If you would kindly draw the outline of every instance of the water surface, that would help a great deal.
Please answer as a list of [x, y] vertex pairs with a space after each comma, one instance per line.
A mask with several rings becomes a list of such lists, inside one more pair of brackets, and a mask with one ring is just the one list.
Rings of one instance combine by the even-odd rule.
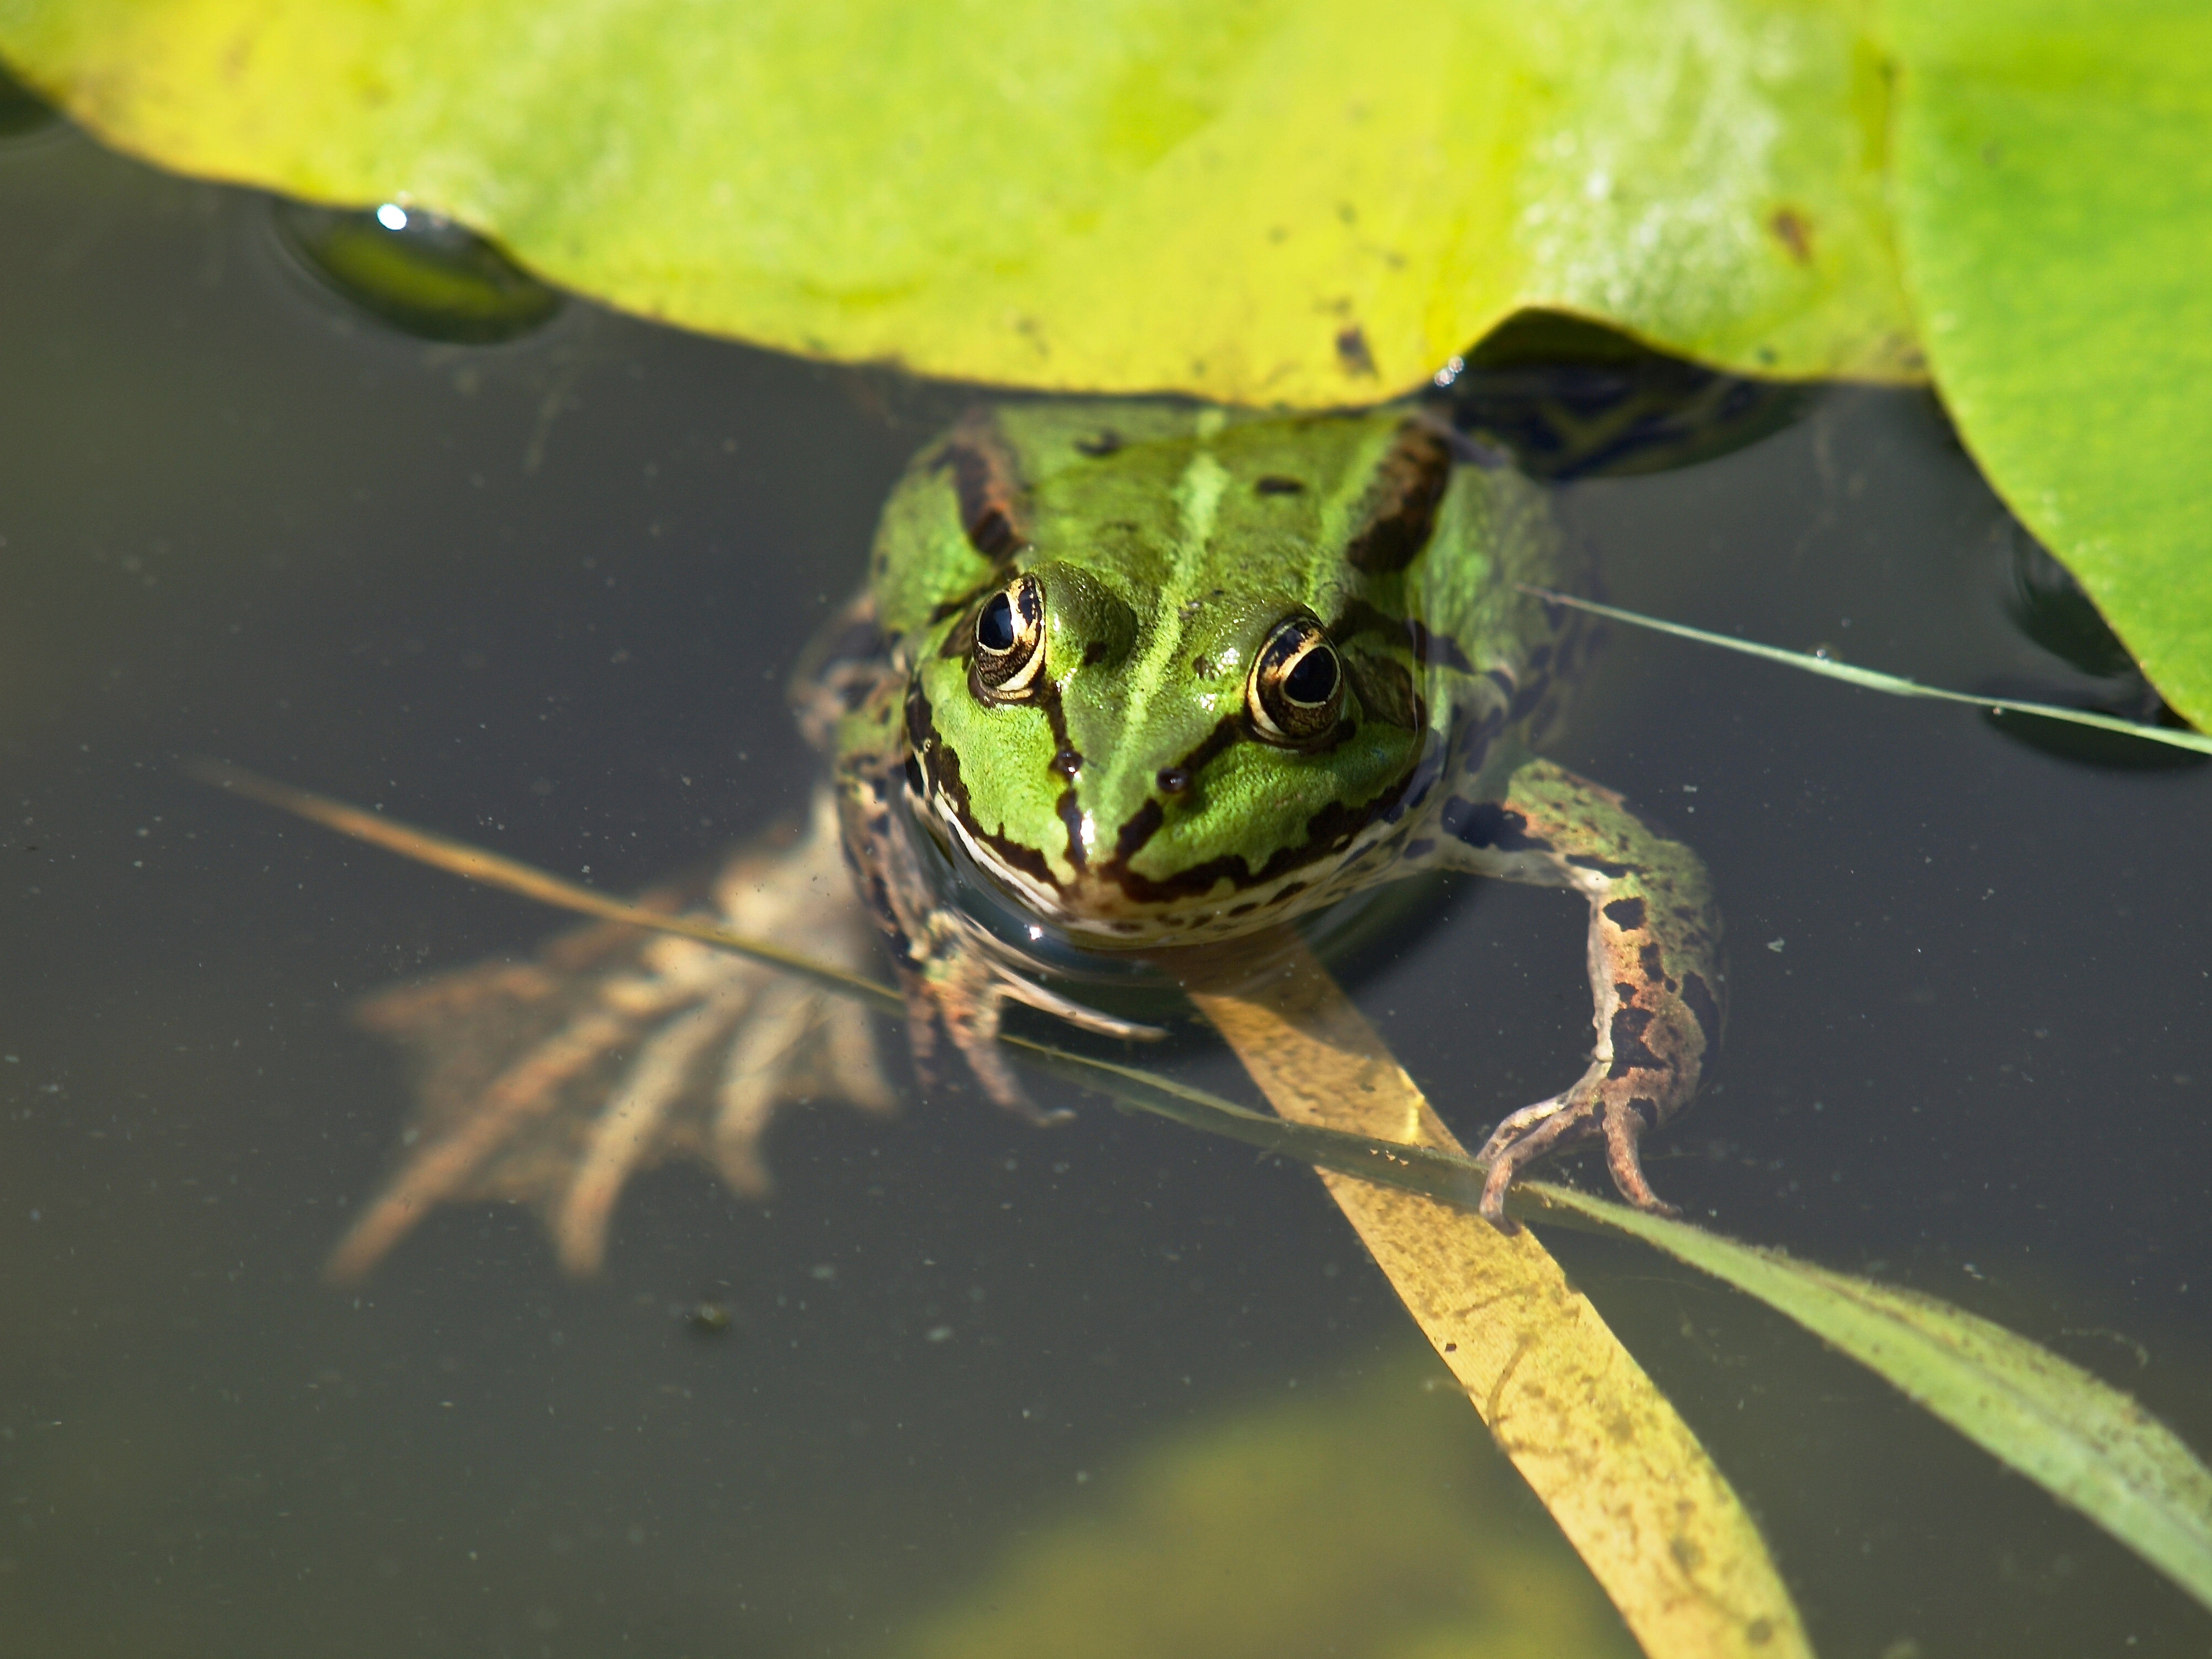
[[[564, 1282], [526, 1210], [441, 1210], [356, 1294], [319, 1283], [319, 1260], [392, 1159], [407, 1099], [397, 1056], [348, 1023], [353, 1000], [413, 973], [532, 949], [559, 921], [205, 789], [175, 762], [211, 753], [628, 891], [793, 812], [812, 776], [780, 690], [810, 628], [857, 580], [878, 501], [902, 460], [964, 397], [687, 337], [575, 303], [533, 335], [495, 348], [429, 344], [386, 328], [301, 275], [259, 198], [157, 176], [54, 131], [0, 152], [0, 1654], [882, 1654], [1026, 1537], [1103, 1514], [1158, 1439], [1406, 1365], [1409, 1326], [1310, 1175], [1089, 1103], [1074, 1126], [1040, 1133], [963, 1097], [916, 1102], [888, 1125], [823, 1106], [779, 1127], [765, 1207], [671, 1168], [628, 1193], [601, 1279]], [[1558, 758], [1635, 798], [1707, 857], [1731, 927], [1735, 1006], [1718, 1085], [1649, 1149], [1654, 1182], [1713, 1226], [1929, 1290], [2012, 1324], [2135, 1392], [2201, 1448], [2212, 1448], [2203, 1298], [2212, 1294], [2209, 769], [2084, 765], [2023, 744], [1969, 711], [1895, 702], [1617, 629]], [[1824, 1654], [2203, 1654], [2212, 1619], [2095, 1531], [1783, 1322], [1629, 1245], [1562, 1237], [1555, 1246], [1761, 1514]], [[1601, 546], [1616, 602], [1947, 684], [2067, 696], [2097, 687], [2022, 632], [2014, 606], [2015, 532], [1926, 396], [1838, 390], [1778, 437], [1685, 472], [1567, 486], [1561, 510]], [[1463, 883], [1432, 925], [1363, 979], [1360, 998], [1462, 1134], [1567, 1081], [1589, 1037], [1579, 915], [1560, 894]], [[1501, 1483], [1484, 1500], [1511, 1537], [1542, 1540], [1547, 1524]], [[1243, 1091], [1222, 1056], [1191, 1044], [1176, 1062], [1208, 1085]], [[732, 1316], [718, 1335], [686, 1316], [706, 1300]], [[1495, 1467], [1469, 1413], [1466, 1468]]]

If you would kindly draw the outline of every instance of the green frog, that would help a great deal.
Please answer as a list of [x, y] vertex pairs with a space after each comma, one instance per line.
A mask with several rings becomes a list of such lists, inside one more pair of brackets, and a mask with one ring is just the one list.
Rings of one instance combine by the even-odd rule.
[[[1284, 416], [1162, 402], [1031, 402], [977, 410], [917, 455], [884, 506], [865, 588], [811, 650], [794, 690], [800, 724], [831, 763], [812, 827], [791, 848], [720, 884], [713, 913], [865, 968], [866, 922], [889, 949], [925, 1079], [950, 1050], [994, 1102], [1032, 1110], [995, 1039], [1008, 1000], [1109, 1035], [1143, 1030], [1047, 988], [1020, 933], [1101, 953], [1165, 953], [1268, 929], [1378, 885], [1442, 867], [1572, 890], [1586, 899], [1595, 1042], [1579, 1078], [1502, 1121], [1486, 1140], [1482, 1212], [1501, 1226], [1509, 1183], [1546, 1154], [1598, 1139], [1621, 1193], [1643, 1207], [1665, 1209], [1639, 1166], [1638, 1141], [1692, 1099], [1722, 1034], [1721, 929], [1702, 863], [1602, 788], [1534, 754], [1588, 649], [1577, 614], [1530, 591], [1588, 589], [1595, 573], [1556, 524], [1540, 486], [1425, 406]], [[569, 1266], [595, 1263], [612, 1196], [630, 1170], [677, 1147], [706, 1154], [739, 1187], [759, 1189], [758, 1139], [781, 1101], [831, 1091], [878, 1107], [888, 1099], [856, 1018], [728, 957], [666, 939], [538, 985], [543, 1006], [504, 1066], [453, 1072], [457, 1041], [416, 987], [381, 1022], [430, 1054], [433, 1136], [386, 1199], [408, 1213], [465, 1188], [550, 1201]], [[511, 1124], [567, 1121], [596, 1097], [559, 1158], [520, 1155]], [[1012, 939], [952, 900], [962, 876], [997, 890], [1020, 923]], [[461, 975], [448, 987], [482, 1018], [484, 984]], [[409, 1179], [444, 1152], [443, 1177]], [[498, 1100], [510, 1130], [480, 1127]], [[831, 875], [841, 844], [852, 891]]]

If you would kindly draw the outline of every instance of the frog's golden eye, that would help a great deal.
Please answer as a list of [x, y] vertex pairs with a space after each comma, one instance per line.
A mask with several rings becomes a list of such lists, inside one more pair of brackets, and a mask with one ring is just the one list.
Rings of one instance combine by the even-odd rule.
[[1026, 696], [1042, 675], [1044, 656], [1044, 600], [1041, 584], [1031, 575], [1024, 573], [984, 602], [975, 620], [972, 679], [978, 696], [987, 701], [1016, 701]]
[[1287, 745], [1303, 745], [1330, 734], [1344, 714], [1346, 678], [1336, 653], [1321, 624], [1310, 615], [1297, 614], [1278, 624], [1255, 659], [1247, 685], [1247, 710], [1254, 729], [1263, 740]]

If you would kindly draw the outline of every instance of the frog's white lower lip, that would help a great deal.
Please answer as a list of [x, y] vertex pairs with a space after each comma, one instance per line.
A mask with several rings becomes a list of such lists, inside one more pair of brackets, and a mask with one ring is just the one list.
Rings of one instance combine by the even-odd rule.
[[1217, 894], [1159, 903], [1134, 900], [1118, 883], [1085, 872], [1066, 884], [1044, 880], [1009, 863], [996, 849], [976, 836], [941, 797], [920, 810], [950, 833], [969, 860], [1018, 902], [1067, 935], [1124, 948], [1167, 943], [1184, 944], [1230, 938], [1279, 922], [1334, 902], [1346, 890], [1340, 880], [1376, 840], [1389, 838], [1390, 827], [1378, 824], [1327, 866], [1303, 866], [1270, 881], [1224, 889]]
[[1069, 925], [1071, 921], [1060, 889], [1010, 865], [994, 848], [974, 836], [950, 805], [940, 799], [933, 802], [933, 817], [955, 836], [968, 856], [995, 881], [1018, 896], [1024, 904], [1056, 922]]

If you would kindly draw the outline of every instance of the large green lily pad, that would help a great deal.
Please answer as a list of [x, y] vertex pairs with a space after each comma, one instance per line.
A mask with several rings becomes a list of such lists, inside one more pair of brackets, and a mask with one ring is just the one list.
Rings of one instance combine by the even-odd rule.
[[413, 202], [485, 230], [554, 281], [636, 312], [802, 353], [1019, 386], [1326, 406], [1406, 391], [1516, 309], [1540, 306], [1597, 319], [1662, 347], [1753, 374], [1913, 379], [1929, 354], [1939, 389], [1993, 483], [2085, 585], [2176, 708], [2212, 727], [2212, 485], [2197, 459], [2212, 439], [2212, 21], [2197, 0], [1968, 0], [1875, 9], [1881, 0], [1462, 0], [1378, 9], [1348, 0], [1102, 0], [1080, 7], [1031, 0], [0, 0], [0, 57], [106, 140], [166, 165], [335, 203]]
[[108, 142], [173, 167], [332, 202], [415, 201], [490, 232], [541, 274], [633, 311], [805, 354], [901, 362], [927, 374], [1060, 388], [1185, 391], [1225, 399], [1313, 404], [1367, 401], [1408, 388], [1521, 306], [1582, 311], [1684, 353], [1779, 375], [1911, 375], [1918, 362], [1882, 221], [1879, 68], [1838, 0], [1701, 0], [1663, 7], [1584, 0], [1480, 0], [1380, 9], [1346, 0], [1254, 0], [1194, 7], [1149, 0], [0, 0], [0, 52]]
[[1974, 456], [2014, 511], [2079, 578], [2166, 698], [2202, 727], [2212, 727], [2212, 8], [2191, 0], [1950, 0], [1945, 5], [1896, 7], [1900, 58], [1896, 191], [1910, 289], [1942, 394]]

